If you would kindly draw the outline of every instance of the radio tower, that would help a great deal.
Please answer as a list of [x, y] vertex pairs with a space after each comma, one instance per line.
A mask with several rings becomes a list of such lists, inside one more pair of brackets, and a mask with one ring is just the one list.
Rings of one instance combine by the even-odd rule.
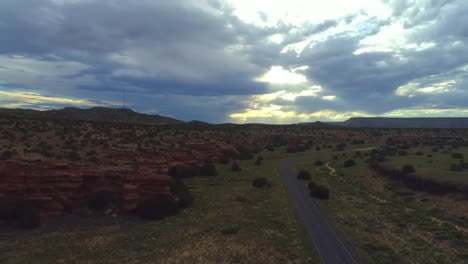
[[123, 87], [122, 90], [122, 108], [125, 108], [125, 87]]
[[122, 91], [122, 122], [124, 122], [125, 124], [126, 119], [125, 104], [125, 86], [123, 86]]

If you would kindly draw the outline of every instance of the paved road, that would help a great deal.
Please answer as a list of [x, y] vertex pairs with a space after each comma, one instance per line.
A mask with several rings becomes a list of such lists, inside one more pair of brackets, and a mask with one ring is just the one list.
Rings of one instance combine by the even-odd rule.
[[294, 160], [293, 158], [289, 158], [282, 163], [281, 172], [287, 186], [295, 201], [300, 216], [304, 224], [309, 235], [309, 238], [316, 248], [323, 264], [339, 264], [344, 263], [348, 264], [357, 263], [348, 250], [338, 237], [335, 232], [322, 214], [317, 204], [310, 196], [302, 181], [297, 180], [293, 172], [292, 167]]

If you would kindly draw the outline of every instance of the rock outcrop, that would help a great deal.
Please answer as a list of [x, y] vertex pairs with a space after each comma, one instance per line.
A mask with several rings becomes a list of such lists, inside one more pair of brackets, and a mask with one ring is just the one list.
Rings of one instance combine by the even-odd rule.
[[215, 141], [210, 142], [194, 141], [189, 141], [178, 147], [164, 153], [156, 153], [142, 150], [138, 151], [111, 150], [110, 154], [117, 165], [113, 166], [100, 166], [88, 167], [79, 163], [56, 163], [44, 161], [36, 162], [22, 160], [0, 161], [0, 199], [12, 200], [25, 199], [34, 201], [42, 212], [51, 213], [63, 212], [85, 207], [90, 196], [95, 193], [104, 192], [112, 194], [114, 200], [124, 212], [134, 210], [141, 200], [167, 195], [172, 195], [170, 188], [171, 177], [167, 175], [169, 167], [178, 164], [187, 164], [199, 166], [206, 161], [217, 162], [227, 155], [235, 155], [236, 149], [230, 145]]
[[121, 172], [113, 170], [99, 170], [86, 168], [79, 165], [55, 164], [48, 163], [32, 164], [2, 161], [0, 165], [0, 199], [14, 200], [23, 199], [34, 201], [42, 212], [52, 213], [69, 211], [86, 206], [88, 198], [94, 193], [105, 191], [112, 193], [114, 200], [122, 209], [127, 211], [135, 209], [138, 202], [142, 199], [164, 195], [172, 195], [170, 191], [170, 177], [166, 175], [157, 175], [138, 172]]

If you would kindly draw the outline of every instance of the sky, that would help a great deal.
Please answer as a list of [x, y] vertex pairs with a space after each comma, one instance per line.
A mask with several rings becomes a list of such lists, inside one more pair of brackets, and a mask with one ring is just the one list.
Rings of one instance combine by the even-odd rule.
[[165, 115], [183, 120], [199, 120], [217, 123], [227, 122], [242, 123], [289, 123], [319, 121], [340, 121], [357, 116], [415, 117], [442, 116], [468, 116], [468, 0], [329, 0], [325, 1], [305, 0], [173, 0], [0, 0], [0, 107], [46, 110], [70, 106], [84, 108], [97, 106], [130, 108], [140, 112]]

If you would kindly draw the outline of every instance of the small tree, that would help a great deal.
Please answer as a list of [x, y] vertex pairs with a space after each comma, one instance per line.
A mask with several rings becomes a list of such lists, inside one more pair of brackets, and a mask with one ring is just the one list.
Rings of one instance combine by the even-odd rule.
[[451, 164], [450, 166], [450, 170], [453, 171], [454, 171], [458, 172], [463, 171], [463, 166], [459, 164]]
[[402, 166], [401, 171], [402, 174], [407, 174], [414, 173], [415, 171], [415, 169], [413, 165], [409, 164], [406, 164]]
[[231, 168], [232, 171], [241, 171], [240, 165], [239, 165], [238, 161], [233, 161]]
[[267, 178], [263, 177], [259, 177], [259, 178], [254, 179], [252, 183], [252, 186], [258, 188], [267, 188], [271, 187], [271, 183], [269, 182]]
[[26, 200], [0, 200], [0, 219], [8, 220], [12, 221], [17, 224], [20, 228], [29, 229], [37, 228], [40, 224], [40, 216], [39, 211], [36, 205], [32, 201]]
[[193, 197], [189, 190], [182, 180], [181, 180], [177, 178], [172, 178], [171, 185], [170, 183], [171, 192], [176, 196], [176, 200], [177, 204], [180, 208], [185, 208], [190, 207], [193, 203], [194, 198]]
[[88, 208], [94, 210], [99, 211], [103, 211], [112, 207], [116, 205], [114, 194], [110, 191], [105, 190], [101, 191], [95, 192], [91, 194], [90, 195], [88, 199]]
[[349, 159], [344, 162], [344, 167], [351, 167], [357, 164], [356, 163], [353, 159]]
[[11, 159], [13, 156], [13, 152], [9, 151], [10, 150], [6, 150], [0, 155], [0, 159], [5, 160]]
[[257, 158], [254, 164], [258, 166], [262, 164], [262, 160], [258, 159]]
[[263, 159], [262, 155], [258, 155], [254, 164], [257, 165], [257, 166], [262, 164]]
[[399, 150], [398, 153], [399, 156], [404, 156], [408, 155], [408, 152], [405, 150]]
[[301, 170], [300, 170], [297, 176], [298, 179], [305, 180], [309, 180], [311, 179], [311, 175], [310, 174], [307, 170], [303, 169]]
[[200, 171], [201, 175], [206, 176], [217, 176], [217, 170], [215, 165], [209, 162], [204, 162], [204, 163], [200, 169]]
[[325, 163], [321, 160], [317, 160], [314, 164], [316, 166], [323, 166], [324, 164]]
[[174, 166], [172, 166], [169, 170], [169, 175], [173, 176], [171, 177], [182, 178], [190, 178], [198, 175], [199, 174], [199, 170], [197, 167], [187, 164], [178, 164]]
[[178, 211], [178, 207], [176, 201], [172, 197], [164, 195], [166, 196], [150, 198], [147, 199], [138, 204], [136, 211], [137, 215], [143, 218], [152, 220], [165, 218], [164, 217], [176, 214]]
[[329, 199], [329, 192], [328, 188], [322, 185], [316, 183], [312, 181], [310, 181], [308, 185], [308, 186], [310, 193], [311, 196], [320, 199]]

